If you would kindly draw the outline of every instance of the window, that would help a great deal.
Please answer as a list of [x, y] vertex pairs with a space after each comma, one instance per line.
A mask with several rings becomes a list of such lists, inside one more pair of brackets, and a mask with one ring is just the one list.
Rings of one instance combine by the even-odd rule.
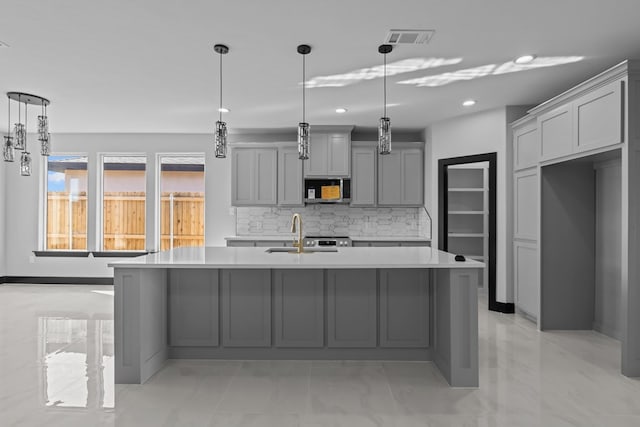
[[102, 199], [103, 216], [102, 221], [103, 231], [102, 250], [107, 251], [145, 251], [146, 242], [146, 156], [103, 156]]
[[204, 174], [204, 156], [176, 156], [161, 156], [160, 161], [161, 168], [160, 177], [160, 249], [164, 250], [187, 246], [204, 246], [204, 223], [205, 219], [204, 196], [205, 179]]
[[45, 249], [50, 250], [87, 250], [87, 184], [88, 180], [87, 167], [87, 156], [75, 155], [50, 155], [47, 160], [47, 169], [46, 236]]

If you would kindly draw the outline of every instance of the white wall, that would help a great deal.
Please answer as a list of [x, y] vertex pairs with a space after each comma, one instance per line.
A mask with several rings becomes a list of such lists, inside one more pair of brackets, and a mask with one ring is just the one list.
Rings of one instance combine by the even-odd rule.
[[[54, 153], [83, 153], [89, 155], [89, 187], [95, 190], [89, 194], [88, 216], [89, 230], [95, 230], [99, 163], [98, 155], [102, 153], [138, 153], [147, 155], [147, 192], [153, 194], [153, 177], [156, 173], [156, 154], [161, 153], [205, 153], [206, 198], [205, 239], [207, 246], [225, 245], [224, 236], [235, 235], [235, 218], [230, 213], [230, 159], [216, 159], [213, 154], [212, 137], [207, 134], [55, 134], [54, 139]], [[6, 255], [0, 258], [6, 261], [5, 276], [46, 276], [107, 277], [112, 276], [112, 270], [105, 266], [111, 259], [77, 258], [56, 258], [34, 257], [31, 251], [39, 249], [39, 230], [41, 226], [40, 210], [42, 206], [41, 194], [44, 188], [44, 159], [36, 153], [34, 157], [35, 162], [34, 173], [31, 177], [20, 177], [14, 167], [5, 174], [11, 182], [6, 189], [6, 198], [0, 196], [0, 200], [6, 200], [6, 221], [0, 221], [0, 224], [7, 224], [6, 233]], [[153, 213], [154, 197], [149, 195], [147, 213], [147, 249], [154, 249], [152, 237], [157, 233]], [[88, 236], [90, 250], [97, 249], [97, 235]]]
[[6, 242], [5, 235], [5, 226], [6, 222], [5, 219], [5, 202], [6, 198], [5, 191], [7, 178], [5, 162], [0, 159], [0, 277], [5, 276], [6, 267], [5, 262], [5, 246]]
[[425, 203], [433, 218], [432, 247], [438, 247], [438, 160], [447, 158], [497, 152], [497, 245], [496, 282], [496, 299], [500, 302], [513, 302], [513, 286], [509, 279], [511, 252], [510, 235], [510, 184], [512, 180], [511, 151], [508, 146], [509, 137], [508, 124], [524, 113], [524, 107], [504, 107], [480, 112], [432, 124], [426, 133], [427, 143], [430, 149], [430, 164], [426, 171], [427, 186], [431, 187], [429, 204]]

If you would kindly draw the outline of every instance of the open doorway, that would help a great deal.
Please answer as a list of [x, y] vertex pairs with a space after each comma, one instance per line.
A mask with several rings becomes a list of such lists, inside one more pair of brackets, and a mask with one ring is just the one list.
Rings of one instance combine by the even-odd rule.
[[497, 153], [482, 154], [442, 159], [438, 163], [438, 209], [439, 213], [438, 240], [438, 249], [462, 255], [468, 258], [484, 262], [486, 266], [482, 278], [479, 282], [480, 291], [488, 294], [488, 310], [510, 313], [514, 311], [513, 305], [496, 301], [496, 227]]

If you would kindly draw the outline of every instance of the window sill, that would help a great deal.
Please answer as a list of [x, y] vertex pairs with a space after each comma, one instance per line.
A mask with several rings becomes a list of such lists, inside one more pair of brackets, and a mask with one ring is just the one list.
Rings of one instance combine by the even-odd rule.
[[50, 257], [73, 258], [87, 258], [91, 253], [94, 258], [121, 258], [136, 257], [149, 254], [147, 251], [75, 251], [53, 250], [48, 250], [44, 251], [33, 251], [33, 254], [37, 257]]
[[53, 250], [49, 250], [47, 251], [33, 251], [33, 254], [37, 257], [79, 257], [84, 258], [88, 257], [91, 252], [85, 251], [75, 251]]
[[117, 258], [136, 257], [146, 255], [150, 253], [147, 251], [93, 251], [92, 253], [94, 258]]

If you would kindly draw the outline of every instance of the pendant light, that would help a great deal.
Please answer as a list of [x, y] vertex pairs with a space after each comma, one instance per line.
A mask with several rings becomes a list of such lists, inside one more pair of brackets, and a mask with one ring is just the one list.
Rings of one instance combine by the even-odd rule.
[[11, 101], [8, 97], [8, 119], [7, 134], [4, 138], [3, 151], [3, 158], [5, 162], [13, 162], [15, 159], [15, 150], [13, 141], [13, 137], [11, 135], [11, 115], [10, 117]]
[[391, 153], [391, 125], [390, 120], [387, 116], [386, 109], [387, 104], [386, 95], [386, 55], [391, 52], [393, 48], [392, 45], [386, 44], [378, 46], [378, 52], [383, 54], [384, 62], [384, 73], [383, 78], [384, 96], [383, 117], [379, 118], [378, 135], [378, 150], [379, 154], [384, 155]]
[[[49, 105], [50, 101], [42, 97], [21, 92], [8, 92], [7, 95], [9, 107], [9, 123], [8, 128], [10, 133], [11, 125], [10, 113], [11, 107], [11, 101], [17, 101], [18, 105], [18, 122], [14, 124], [13, 137], [10, 135], [5, 136], [5, 141], [3, 147], [3, 154], [4, 160], [10, 162], [15, 160], [15, 150], [21, 150], [20, 163], [20, 175], [29, 177], [32, 173], [32, 158], [27, 146], [28, 105], [38, 105], [41, 109], [41, 114], [38, 118], [38, 139], [41, 143], [41, 155], [46, 156], [50, 155], [51, 143], [51, 137], [49, 133], [49, 123], [45, 108]], [[22, 123], [22, 107], [24, 104], [24, 123]]]
[[311, 52], [311, 46], [302, 43], [301, 45], [297, 46], [297, 52], [302, 55], [302, 121], [298, 126], [298, 151], [299, 159], [304, 160], [309, 158], [310, 130], [310, 125], [305, 120], [305, 90], [306, 86], [305, 69], [305, 56]]
[[226, 158], [227, 150], [227, 130], [226, 123], [222, 121], [222, 114], [223, 110], [222, 103], [222, 92], [223, 86], [222, 81], [222, 56], [229, 52], [228, 46], [221, 44], [215, 44], [214, 49], [220, 56], [220, 95], [219, 102], [220, 100], [219, 115], [219, 120], [215, 124], [215, 158]]
[[50, 137], [48, 125], [48, 117], [46, 111], [47, 106], [42, 101], [41, 108], [41, 114], [38, 118], [38, 139], [41, 143], [41, 156], [50, 156]]

